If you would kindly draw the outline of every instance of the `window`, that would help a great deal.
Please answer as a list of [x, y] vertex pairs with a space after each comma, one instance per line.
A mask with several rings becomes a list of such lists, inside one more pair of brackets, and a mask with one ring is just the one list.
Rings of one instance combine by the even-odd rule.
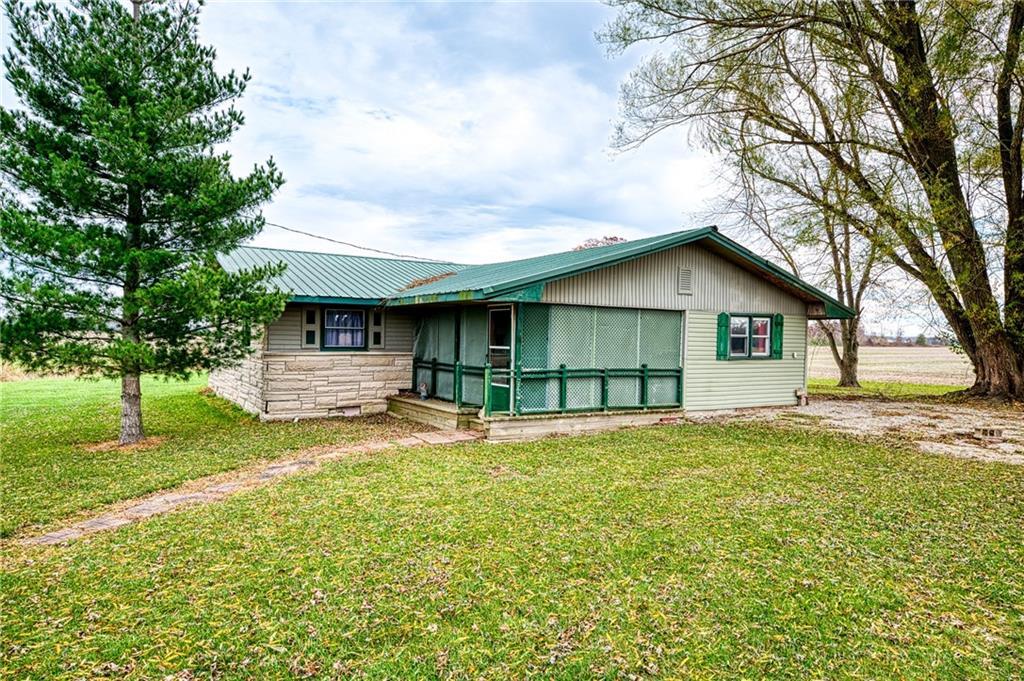
[[771, 353], [771, 345], [770, 341], [771, 329], [771, 319], [768, 317], [753, 317], [751, 321], [751, 349], [750, 353], [752, 357], [768, 357]]
[[324, 309], [324, 328], [323, 347], [328, 348], [365, 348], [365, 313], [361, 310], [354, 310], [332, 309]]
[[747, 317], [740, 317], [734, 316], [730, 318], [729, 349], [729, 357], [747, 357], [749, 354], [749, 337], [750, 319]]
[[380, 348], [384, 346], [384, 331], [385, 317], [383, 311], [375, 310], [371, 313], [370, 320], [370, 341], [369, 346], [372, 348]]
[[319, 348], [319, 340], [318, 335], [319, 331], [318, 314], [318, 308], [315, 307], [303, 308], [302, 315], [302, 347], [307, 348]]
[[720, 360], [735, 359], [781, 359], [784, 317], [780, 314], [771, 315], [733, 314], [723, 312], [718, 315], [717, 326], [716, 359]]

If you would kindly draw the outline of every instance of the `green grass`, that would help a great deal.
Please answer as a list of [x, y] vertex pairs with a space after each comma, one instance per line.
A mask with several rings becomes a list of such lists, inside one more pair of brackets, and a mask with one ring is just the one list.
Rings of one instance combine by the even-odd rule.
[[964, 390], [964, 386], [872, 381], [860, 381], [861, 388], [852, 388], [838, 387], [838, 380], [808, 378], [808, 390], [813, 395], [832, 397], [878, 397], [897, 400], [916, 399], [920, 398], [927, 399], [941, 397], [950, 393]]
[[378, 418], [290, 423], [263, 424], [223, 400], [198, 393], [207, 382], [203, 376], [188, 382], [143, 379], [143, 416], [147, 435], [166, 438], [159, 446], [132, 450], [91, 451], [89, 445], [118, 438], [120, 383], [108, 380], [40, 379], [0, 383], [0, 498], [2, 502], [1, 536], [7, 536], [30, 525], [48, 523], [78, 512], [179, 484], [184, 481], [236, 468], [263, 459], [275, 458], [310, 445], [353, 442], [389, 434], [396, 422]]
[[[602, 678], [663, 676], [677, 678], [1011, 678], [1024, 666], [1024, 478], [1017, 467], [922, 455], [894, 445], [869, 443], [835, 435], [747, 424], [670, 426], [524, 444], [474, 444], [360, 455], [326, 464], [321, 471], [59, 547], [6, 547], [0, 598], [4, 676], [27, 678], [74, 678], [106, 675], [121, 678], [332, 678], [360, 675], [373, 678]], [[259, 438], [251, 429], [236, 438]]]

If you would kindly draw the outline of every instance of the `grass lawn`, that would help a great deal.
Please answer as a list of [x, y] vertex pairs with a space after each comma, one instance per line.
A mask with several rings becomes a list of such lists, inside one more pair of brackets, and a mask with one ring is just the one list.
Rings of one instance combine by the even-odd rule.
[[[1011, 678], [1024, 668], [1024, 481], [1021, 468], [917, 454], [899, 446], [754, 424], [664, 426], [524, 444], [472, 444], [443, 448], [400, 449], [327, 463], [321, 471], [59, 547], [5, 545], [1, 595], [3, 675], [11, 677], [225, 678], [366, 677], [380, 678], [667, 677], [680, 678]], [[271, 447], [261, 430], [233, 424], [231, 437], [215, 437], [205, 446]], [[180, 407], [206, 413], [216, 407], [192, 395]], [[95, 440], [110, 433], [86, 423]]]
[[86, 381], [63, 378], [0, 382], [0, 498], [2, 502], [1, 537], [33, 524], [44, 524], [86, 509], [152, 492], [195, 478], [213, 474], [317, 444], [352, 442], [391, 434], [400, 422], [382, 418], [270, 424], [263, 424], [223, 400], [198, 393], [207, 382], [203, 376], [186, 383], [153, 379], [143, 379], [143, 416], [147, 435], [165, 438], [158, 446], [131, 451], [111, 449], [97, 451], [89, 445], [118, 438], [121, 384], [115, 381]]
[[808, 391], [813, 395], [828, 397], [879, 397], [896, 400], [909, 400], [917, 398], [937, 398], [956, 391], [964, 390], [964, 386], [952, 385], [905, 383], [899, 382], [860, 380], [861, 388], [853, 388], [838, 387], [838, 379], [808, 378]]

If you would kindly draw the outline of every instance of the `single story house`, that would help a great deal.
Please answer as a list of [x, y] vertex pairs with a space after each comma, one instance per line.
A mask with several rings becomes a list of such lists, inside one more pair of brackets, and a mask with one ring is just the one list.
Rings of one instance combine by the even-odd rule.
[[291, 295], [282, 316], [257, 336], [258, 350], [237, 367], [212, 372], [209, 385], [218, 394], [267, 420], [379, 413], [388, 410], [440, 425], [477, 427], [498, 439], [655, 421], [680, 412], [796, 404], [806, 388], [807, 319], [850, 318], [853, 310], [709, 227], [589, 249], [492, 264], [470, 265], [243, 247], [219, 258], [229, 272], [277, 261], [288, 265], [274, 284]]

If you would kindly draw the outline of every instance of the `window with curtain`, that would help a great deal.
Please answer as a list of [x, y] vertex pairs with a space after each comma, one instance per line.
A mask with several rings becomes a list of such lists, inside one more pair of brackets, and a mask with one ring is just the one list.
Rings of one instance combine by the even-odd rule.
[[750, 353], [752, 357], [766, 357], [770, 356], [771, 347], [770, 343], [771, 327], [771, 318], [767, 317], [753, 317], [751, 320], [751, 351]]
[[361, 310], [327, 309], [324, 312], [324, 329], [323, 344], [325, 348], [365, 348], [365, 313]]
[[784, 318], [782, 314], [748, 315], [744, 314], [736, 315], [725, 312], [718, 314], [717, 328], [716, 360], [735, 359], [782, 359], [782, 339]]
[[737, 317], [735, 316], [731, 318], [730, 324], [729, 355], [732, 357], [746, 357], [749, 353], [749, 323], [750, 321], [748, 317]]

